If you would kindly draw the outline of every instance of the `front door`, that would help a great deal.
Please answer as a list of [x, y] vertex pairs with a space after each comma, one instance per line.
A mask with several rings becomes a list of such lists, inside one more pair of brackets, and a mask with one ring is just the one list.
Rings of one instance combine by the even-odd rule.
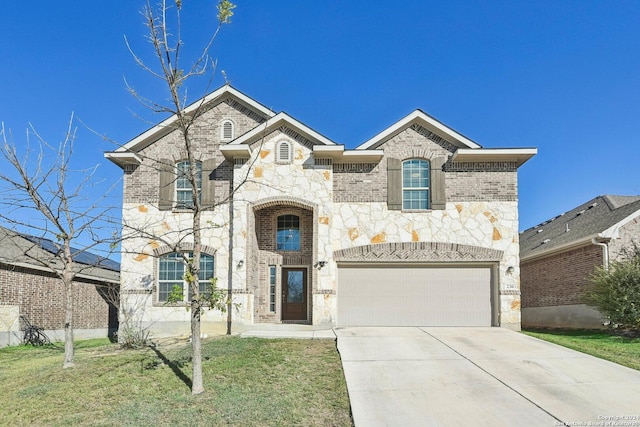
[[307, 272], [306, 268], [282, 268], [282, 320], [307, 320]]

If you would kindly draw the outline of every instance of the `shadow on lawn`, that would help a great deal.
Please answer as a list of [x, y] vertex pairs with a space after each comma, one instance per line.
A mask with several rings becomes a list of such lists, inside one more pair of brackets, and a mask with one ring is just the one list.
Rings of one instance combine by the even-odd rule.
[[169, 366], [176, 376], [186, 385], [191, 389], [192, 387], [192, 380], [180, 369], [185, 365], [181, 362], [172, 361], [165, 356], [155, 345], [148, 346], [150, 347], [165, 365]]

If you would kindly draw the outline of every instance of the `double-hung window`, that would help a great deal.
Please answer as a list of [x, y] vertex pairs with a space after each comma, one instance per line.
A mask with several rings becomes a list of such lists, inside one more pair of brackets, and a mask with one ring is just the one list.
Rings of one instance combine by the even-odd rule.
[[411, 210], [424, 210], [429, 209], [429, 162], [424, 160], [416, 159], [412, 159], [402, 162], [402, 209]]
[[[189, 286], [185, 279], [185, 260], [183, 255], [188, 259], [192, 259], [193, 254], [189, 252], [184, 254], [174, 252], [159, 257], [158, 297], [158, 302], [166, 302], [174, 287], [178, 287], [182, 292], [182, 299], [185, 300], [191, 296], [187, 291]], [[204, 295], [209, 291], [210, 279], [214, 277], [214, 260], [213, 256], [202, 253], [200, 260], [199, 285], [199, 292]]]
[[[189, 161], [182, 161], [176, 164], [177, 173], [176, 180], [176, 207], [178, 208], [189, 209], [194, 207], [193, 194], [193, 186], [189, 178], [191, 174]], [[198, 197], [201, 195], [202, 179], [202, 166], [200, 162], [196, 162], [195, 175], [195, 179]]]

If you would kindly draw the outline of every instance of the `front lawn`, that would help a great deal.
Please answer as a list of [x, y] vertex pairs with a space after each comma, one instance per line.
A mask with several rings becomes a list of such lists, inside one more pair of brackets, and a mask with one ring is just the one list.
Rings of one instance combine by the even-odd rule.
[[203, 341], [203, 370], [206, 393], [193, 397], [190, 392], [191, 369], [188, 344], [165, 348], [122, 351], [106, 340], [94, 340], [77, 343], [76, 368], [62, 370], [63, 349], [54, 347], [17, 347], [0, 349], [0, 388], [2, 395], [0, 418], [2, 425], [75, 425], [108, 426], [112, 425], [159, 426], [188, 425], [287, 426], [292, 425], [351, 426], [349, 400], [339, 355], [333, 340], [258, 339], [254, 338], [220, 337]]
[[638, 370], [640, 370], [640, 338], [626, 338], [621, 336], [613, 335], [606, 331], [582, 330], [530, 330], [522, 332], [528, 335], [607, 360]]

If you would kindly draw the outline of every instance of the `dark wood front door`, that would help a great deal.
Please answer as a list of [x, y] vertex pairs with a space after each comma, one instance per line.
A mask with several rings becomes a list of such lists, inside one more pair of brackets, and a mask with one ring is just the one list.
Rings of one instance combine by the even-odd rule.
[[306, 268], [282, 268], [282, 320], [307, 320], [307, 272]]

